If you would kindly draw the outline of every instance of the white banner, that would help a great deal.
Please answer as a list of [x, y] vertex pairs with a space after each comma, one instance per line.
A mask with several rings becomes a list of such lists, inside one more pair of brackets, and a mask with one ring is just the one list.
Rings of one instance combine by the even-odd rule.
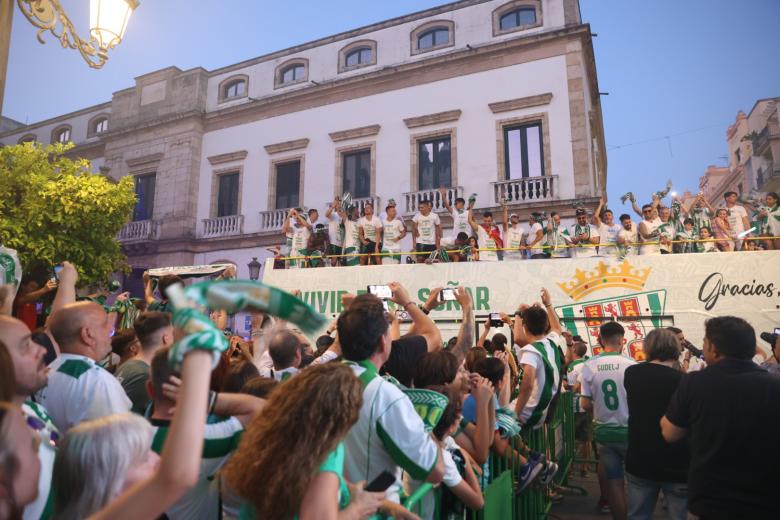
[[[689, 340], [701, 349], [705, 321], [708, 317], [730, 315], [743, 317], [755, 327], [757, 334], [780, 326], [780, 251], [757, 252], [682, 254], [650, 256], [631, 256], [622, 261], [612, 258], [561, 259], [353, 267], [274, 270], [270, 260], [264, 268], [264, 282], [287, 290], [300, 289], [303, 299], [321, 313], [334, 317], [341, 311], [341, 294], [365, 292], [368, 284], [386, 284], [395, 280], [404, 285], [418, 302], [423, 303], [433, 287], [464, 286], [472, 294], [476, 316], [485, 316], [491, 312], [505, 312], [511, 315], [519, 304], [539, 301], [540, 288], [545, 287], [550, 291], [554, 305], [566, 328], [579, 335], [591, 346], [595, 345], [595, 332], [604, 319], [618, 319], [627, 329], [628, 348], [639, 351], [644, 337], [651, 328], [673, 325], [682, 329]], [[430, 315], [436, 320], [457, 320], [461, 314], [456, 302], [450, 302]], [[767, 352], [769, 348], [759, 339], [760, 346]]]

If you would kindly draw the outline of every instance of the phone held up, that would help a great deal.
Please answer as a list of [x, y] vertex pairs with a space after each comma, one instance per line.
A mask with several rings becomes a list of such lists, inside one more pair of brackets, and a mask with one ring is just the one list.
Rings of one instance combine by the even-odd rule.
[[442, 303], [450, 301], [456, 301], [455, 288], [444, 288], [439, 292], [438, 299], [439, 303]]

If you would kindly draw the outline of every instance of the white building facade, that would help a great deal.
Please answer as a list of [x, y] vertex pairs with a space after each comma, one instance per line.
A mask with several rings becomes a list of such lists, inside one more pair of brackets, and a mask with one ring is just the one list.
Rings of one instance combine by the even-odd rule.
[[411, 218], [421, 197], [434, 198], [434, 209], [441, 212], [445, 230], [449, 226], [437, 189], [444, 186], [453, 197], [477, 193], [477, 209], [493, 212], [499, 218], [502, 199], [525, 220], [530, 211], [556, 211], [570, 218], [575, 202], [594, 207], [606, 184], [606, 161], [602, 117], [590, 28], [581, 21], [578, 0], [463, 0], [322, 39], [212, 71], [171, 67], [135, 78], [135, 86], [115, 93], [110, 102], [0, 134], [0, 143], [72, 141], [77, 145], [68, 154], [91, 159], [96, 170], [116, 179], [132, 174], [139, 199], [133, 219], [120, 234], [137, 282], [143, 268], [231, 261], [239, 266], [239, 276], [248, 276], [247, 262], [268, 256], [267, 247], [283, 243], [281, 228], [289, 207], [319, 208], [321, 215], [335, 196], [347, 190], [359, 201], [372, 200], [381, 213], [390, 197], [396, 200], [401, 217]]

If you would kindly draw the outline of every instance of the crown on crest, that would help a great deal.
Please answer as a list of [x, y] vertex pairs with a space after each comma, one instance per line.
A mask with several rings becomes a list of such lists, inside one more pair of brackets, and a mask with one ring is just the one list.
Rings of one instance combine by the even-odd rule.
[[611, 267], [603, 261], [599, 262], [594, 270], [585, 270], [577, 269], [573, 278], [557, 285], [570, 297], [575, 301], [595, 291], [607, 288], [620, 287], [636, 290], [641, 290], [644, 286], [652, 268], [635, 268], [626, 260], [620, 264]]

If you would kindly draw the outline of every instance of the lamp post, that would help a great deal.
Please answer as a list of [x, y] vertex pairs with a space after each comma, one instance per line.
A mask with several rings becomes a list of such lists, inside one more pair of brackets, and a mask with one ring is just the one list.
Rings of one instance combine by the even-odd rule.
[[[59, 0], [16, 0], [17, 5], [28, 21], [38, 29], [37, 38], [40, 43], [45, 43], [41, 34], [48, 31], [56, 37], [62, 46], [77, 50], [90, 67], [100, 69], [108, 59], [108, 52], [122, 41], [131, 14], [139, 5], [139, 0], [90, 0], [90, 24], [89, 37], [86, 41], [78, 35], [74, 26], [62, 7]], [[12, 0], [0, 0], [0, 114], [2, 105], [6, 75], [13, 11]]]
[[252, 261], [248, 263], [248, 267], [250, 275], [250, 280], [255, 281], [259, 280], [259, 276], [262, 265], [257, 259], [257, 257], [253, 257]]

